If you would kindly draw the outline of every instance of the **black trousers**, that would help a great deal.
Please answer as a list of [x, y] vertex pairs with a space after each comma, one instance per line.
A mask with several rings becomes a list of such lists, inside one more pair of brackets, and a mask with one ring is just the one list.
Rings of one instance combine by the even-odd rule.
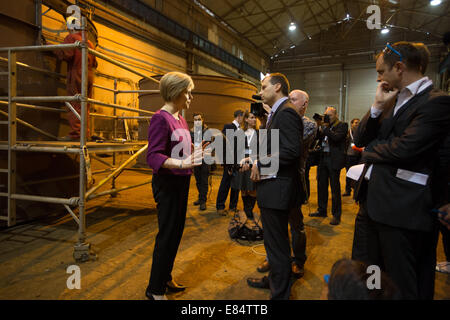
[[289, 223], [291, 232], [292, 250], [295, 262], [299, 267], [303, 267], [305, 263], [307, 258], [306, 253], [306, 237], [303, 220], [303, 215], [300, 206], [300, 208], [290, 210], [289, 219]]
[[[346, 168], [346, 172], [348, 172], [349, 168], [353, 166], [358, 164], [361, 158], [361, 156], [355, 156], [347, 155], [346, 159], [346, 163], [345, 168]], [[354, 188], [353, 183], [354, 185], [354, 180], [350, 179], [351, 178], [346, 177], [346, 181], [345, 190], [346, 193], [351, 193], [351, 189]]]
[[288, 232], [289, 210], [279, 210], [264, 208], [260, 208], [261, 214], [261, 220], [263, 225], [264, 235], [264, 244], [268, 260], [271, 267], [269, 274], [269, 280], [272, 300], [288, 300], [290, 295], [290, 290], [292, 285], [291, 278], [291, 259], [289, 237]]
[[[217, 196], [216, 204], [216, 208], [217, 210], [221, 210], [225, 209], [225, 203], [228, 196], [228, 193], [230, 189], [232, 177], [232, 175], [228, 174], [228, 172], [227, 167], [224, 167], [224, 170], [221, 182], [219, 188]], [[237, 189], [232, 188], [231, 187], [229, 208], [232, 209], [236, 209], [238, 201], [239, 194], [239, 190]]]
[[320, 213], [327, 214], [328, 192], [328, 185], [330, 184], [332, 195], [332, 214], [335, 218], [340, 220], [342, 207], [341, 204], [340, 175], [340, 169], [338, 170], [333, 169], [332, 166], [331, 159], [328, 153], [322, 153], [320, 161], [318, 168], [318, 210]]
[[436, 250], [438, 234], [438, 227], [437, 222], [433, 231], [428, 232], [409, 230], [378, 223], [369, 217], [368, 232], [368, 242], [369, 264], [378, 265], [391, 279], [396, 285], [400, 291], [402, 299], [413, 299], [411, 300], [423, 299], [432, 300], [434, 295], [435, 270], [436, 262]]
[[165, 293], [166, 289], [166, 283], [172, 279], [171, 274], [177, 252], [182, 236], [185, 224], [188, 197], [190, 181], [190, 176], [162, 175], [153, 175], [152, 186], [154, 199], [157, 204], [158, 218], [158, 226], [159, 230], [155, 242], [151, 271], [148, 289], [152, 294], [161, 295]]
[[196, 182], [196, 184], [199, 195], [198, 199], [200, 203], [206, 203], [207, 199], [208, 189], [209, 184], [208, 182], [210, 170], [210, 165], [203, 163], [202, 165], [195, 167], [194, 168], [194, 174]]
[[363, 262], [370, 265], [369, 257], [368, 244], [368, 237], [369, 219], [367, 211], [367, 203], [365, 199], [359, 202], [359, 210], [355, 219], [354, 234], [352, 249], [352, 260], [362, 261]]

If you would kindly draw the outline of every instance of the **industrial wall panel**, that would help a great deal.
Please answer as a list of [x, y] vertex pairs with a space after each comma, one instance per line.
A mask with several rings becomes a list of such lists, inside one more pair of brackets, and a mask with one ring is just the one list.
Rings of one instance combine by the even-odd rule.
[[350, 121], [354, 118], [358, 118], [361, 119], [365, 114], [373, 103], [377, 86], [378, 86], [377, 79], [377, 73], [375, 68], [367, 68], [363, 69], [354, 69], [346, 71], [348, 79], [347, 84], [347, 91], [346, 108], [347, 110], [345, 120]]
[[327, 106], [334, 106], [338, 111], [340, 104], [340, 93], [341, 71], [336, 71], [308, 72], [304, 74], [304, 90], [309, 94], [310, 98], [309, 106], [306, 115], [311, 118], [316, 113], [323, 114]]

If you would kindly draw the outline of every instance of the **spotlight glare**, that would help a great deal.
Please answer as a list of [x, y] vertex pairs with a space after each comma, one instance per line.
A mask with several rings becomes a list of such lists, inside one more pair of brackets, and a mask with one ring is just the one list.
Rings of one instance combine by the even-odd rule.
[[289, 25], [289, 30], [292, 31], [296, 30], [296, 28], [297, 28], [295, 24], [291, 23], [290, 27]]
[[430, 0], [430, 5], [435, 6], [437, 6], [441, 4], [443, 2], [440, 0], [432, 0], [431, 2]]
[[382, 29], [381, 32], [382, 34], [386, 34], [390, 32], [389, 28], [386, 28], [386, 27]]

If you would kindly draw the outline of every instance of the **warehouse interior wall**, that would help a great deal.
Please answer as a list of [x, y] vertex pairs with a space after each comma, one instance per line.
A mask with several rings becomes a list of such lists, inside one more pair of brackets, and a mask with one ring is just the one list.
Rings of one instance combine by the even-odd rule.
[[[316, 113], [323, 114], [327, 106], [334, 106], [338, 110], [339, 118], [344, 121], [349, 122], [354, 118], [362, 118], [373, 103], [377, 86], [377, 73], [374, 64], [366, 65], [344, 66], [317, 66], [316, 70], [312, 69], [291, 72], [287, 69], [279, 72], [284, 72], [290, 81], [291, 90], [298, 89], [308, 92], [310, 99], [309, 105], [306, 115], [311, 118]], [[440, 84], [440, 79], [438, 71], [438, 61], [432, 61], [429, 65], [425, 75], [432, 80], [437, 89]], [[323, 69], [323, 71], [317, 70], [318, 69]]]

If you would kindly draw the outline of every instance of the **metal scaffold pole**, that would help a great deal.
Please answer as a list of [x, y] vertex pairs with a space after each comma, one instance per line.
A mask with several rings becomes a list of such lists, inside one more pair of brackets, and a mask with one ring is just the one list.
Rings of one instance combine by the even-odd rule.
[[79, 170], [80, 174], [79, 179], [80, 179], [79, 188], [79, 201], [78, 205], [79, 209], [79, 217], [78, 242], [74, 248], [74, 257], [76, 261], [85, 261], [89, 260], [90, 256], [89, 250], [91, 246], [86, 241], [86, 236], [85, 232], [86, 224], [85, 210], [86, 198], [86, 162], [87, 150], [86, 146], [87, 136], [87, 119], [88, 79], [88, 48], [86, 34], [86, 20], [83, 16], [82, 21], [82, 44], [81, 48], [82, 62], [82, 73], [81, 96], [81, 117], [80, 140], [80, 151], [79, 149], [80, 163]]
[[9, 74], [8, 79], [8, 115], [8, 177], [8, 215], [7, 219], [8, 226], [12, 226], [16, 224], [16, 200], [12, 198], [12, 195], [16, 193], [16, 152], [12, 147], [16, 145], [17, 131], [17, 120], [16, 122], [17, 108], [16, 103], [12, 99], [16, 96], [17, 86], [17, 76], [16, 53], [10, 50], [8, 53], [8, 64], [9, 62], [8, 70]]
[[[150, 119], [154, 112], [117, 105], [117, 94], [128, 93], [156, 93], [160, 90], [118, 90], [116, 77], [113, 90], [97, 85], [96, 87], [114, 92], [114, 100], [113, 104], [89, 98], [88, 91], [89, 53], [121, 68], [139, 75], [158, 83], [159, 81], [130, 68], [118, 61], [89, 48], [86, 33], [86, 18], [82, 18], [82, 42], [78, 41], [74, 44], [67, 44], [0, 48], [0, 52], [6, 53], [9, 57], [0, 59], [8, 62], [8, 72], [0, 72], [0, 75], [8, 75], [8, 96], [0, 96], [0, 104], [8, 107], [8, 113], [0, 110], [1, 117], [7, 117], [8, 121], [0, 121], [0, 125], [8, 125], [8, 141], [0, 141], [0, 151], [8, 151], [8, 168], [0, 168], [0, 173], [8, 173], [8, 192], [0, 192], [0, 197], [7, 197], [7, 216], [0, 214], [0, 220], [5, 220], [9, 226], [14, 226], [16, 222], [16, 201], [32, 201], [57, 204], [63, 205], [78, 225], [78, 238], [74, 248], [73, 256], [77, 262], [87, 261], [97, 256], [91, 253], [92, 248], [87, 241], [86, 228], [86, 207], [89, 200], [102, 196], [109, 195], [114, 196], [122, 191], [128, 190], [151, 183], [151, 179], [132, 185], [117, 188], [116, 178], [125, 170], [133, 170], [126, 167], [147, 149], [147, 141], [117, 141], [97, 143], [87, 142], [89, 130], [88, 125], [88, 105], [100, 105], [115, 110], [113, 115], [92, 114], [92, 116], [111, 118], [114, 122], [114, 138], [117, 133], [117, 121], [128, 119]], [[82, 63], [81, 70], [81, 94], [70, 96], [17, 96], [17, 67], [24, 67], [39, 72], [58, 74], [21, 63], [17, 59], [17, 52], [63, 50], [70, 49], [80, 50]], [[75, 154], [79, 154], [79, 195], [71, 198], [51, 197], [46, 195], [18, 194], [16, 186], [17, 176], [16, 164], [18, 154], [25, 152], [43, 152]], [[64, 102], [69, 109], [80, 119], [80, 143], [74, 141], [70, 142], [56, 141], [57, 137], [17, 117], [17, 107], [26, 108], [30, 110], [61, 113], [67, 111], [55, 108], [26, 104], [32, 102]], [[96, 156], [92, 157], [107, 166], [108, 169], [91, 173], [88, 146], [92, 155], [103, 153], [114, 153], [112, 165]], [[52, 139], [51, 141], [46, 140], [32, 141], [18, 139], [17, 124], [22, 125]], [[117, 167], [116, 152], [138, 151]], [[27, 181], [28, 185], [72, 179], [74, 175], [63, 177]], [[107, 177], [94, 186], [90, 184], [92, 175], [101, 172], [105, 173], [112, 171]], [[112, 181], [112, 189], [95, 193], [110, 180]], [[117, 109], [139, 114], [136, 116], [117, 115]], [[77, 102], [81, 104], [81, 113], [77, 113], [70, 102]], [[78, 207], [78, 216], [71, 209]]]

